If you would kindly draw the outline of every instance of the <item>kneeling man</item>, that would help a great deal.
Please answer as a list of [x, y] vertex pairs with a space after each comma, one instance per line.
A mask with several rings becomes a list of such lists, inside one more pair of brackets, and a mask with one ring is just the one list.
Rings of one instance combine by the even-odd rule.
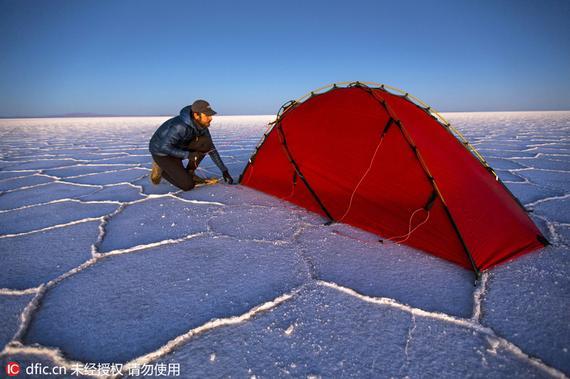
[[[153, 158], [153, 164], [150, 179], [153, 184], [159, 184], [162, 177], [174, 185], [185, 191], [191, 190], [197, 184], [206, 182], [193, 173], [207, 153], [221, 171], [224, 179], [228, 184], [233, 184], [233, 179], [229, 173], [214, 145], [208, 128], [211, 124], [212, 118], [216, 113], [205, 100], [197, 100], [190, 106], [186, 106], [181, 110], [179, 115], [164, 122], [154, 133], [148, 146]], [[189, 160], [185, 168], [182, 162], [185, 158]]]

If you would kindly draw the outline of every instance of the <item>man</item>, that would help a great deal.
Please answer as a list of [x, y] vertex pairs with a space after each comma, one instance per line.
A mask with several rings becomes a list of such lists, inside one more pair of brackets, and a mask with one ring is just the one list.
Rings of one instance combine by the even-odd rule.
[[[162, 177], [184, 191], [192, 190], [196, 184], [206, 181], [193, 173], [207, 153], [221, 171], [224, 179], [228, 184], [233, 184], [233, 180], [216, 149], [211, 138], [208, 128], [211, 124], [212, 118], [216, 113], [205, 100], [196, 100], [191, 106], [187, 106], [182, 109], [179, 116], [170, 119], [163, 123], [154, 133], [148, 146], [153, 158], [153, 164], [150, 179], [153, 184], [159, 184]], [[188, 158], [188, 163], [185, 168], [182, 162]]]

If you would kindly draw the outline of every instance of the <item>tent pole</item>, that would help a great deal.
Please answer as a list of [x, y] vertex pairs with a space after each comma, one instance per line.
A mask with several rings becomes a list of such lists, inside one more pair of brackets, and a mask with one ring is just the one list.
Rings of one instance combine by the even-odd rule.
[[282, 144], [290, 162], [293, 166], [297, 174], [301, 179], [311, 194], [322, 210], [326, 215], [329, 220], [325, 225], [330, 225], [335, 221], [320, 199], [310, 185], [302, 173], [299, 167], [289, 151], [285, 136], [280, 122], [277, 125], [277, 129], [279, 133], [282, 138]]
[[405, 129], [399, 118], [397, 116], [388, 106], [387, 102], [383, 99], [377, 98], [370, 88], [366, 86], [360, 86], [364, 91], [368, 93], [381, 104], [388, 114], [391, 119], [394, 119], [397, 126], [408, 145], [414, 154], [433, 189], [442, 202], [443, 206], [452, 226], [460, 242], [476, 276], [476, 280], [479, 280], [481, 274], [453, 218], [451, 213], [446, 204], [435, 182], [435, 178], [431, 174], [427, 166], [419, 154], [418, 148], [417, 147]]
[[[478, 268], [475, 263], [473, 258], [454, 220], [447, 206], [443, 200], [440, 196], [445, 211], [450, 221], [452, 226], [456, 233], [464, 250], [473, 269], [476, 276], [476, 280], [480, 279], [481, 273]], [[438, 193], [439, 195], [439, 190]]]

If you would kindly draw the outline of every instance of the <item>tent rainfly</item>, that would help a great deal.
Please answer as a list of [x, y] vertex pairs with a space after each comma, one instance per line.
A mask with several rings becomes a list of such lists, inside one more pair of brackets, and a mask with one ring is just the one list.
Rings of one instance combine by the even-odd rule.
[[272, 195], [322, 215], [332, 222], [343, 222], [379, 235], [382, 239], [405, 244], [473, 270], [478, 277], [480, 272], [507, 260], [545, 246], [548, 242], [528, 216], [524, 207], [504, 185], [480, 154], [440, 115], [418, 99], [393, 87], [371, 83], [352, 82], [336, 84], [321, 88], [283, 106], [263, 137], [240, 177], [241, 184]]

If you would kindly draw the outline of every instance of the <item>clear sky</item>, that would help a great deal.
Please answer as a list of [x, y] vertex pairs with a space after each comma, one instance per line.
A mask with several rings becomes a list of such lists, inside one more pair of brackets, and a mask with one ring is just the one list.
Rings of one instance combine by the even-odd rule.
[[206, 98], [220, 114], [275, 114], [282, 103], [329, 83], [345, 81], [369, 81], [385, 83], [406, 90], [441, 111], [526, 110], [570, 110], [570, 0], [418, 0], [270, 1], [190, 1], [52, 0], [48, 1], [0, 0], [0, 117], [82, 113], [148, 115], [170, 115], [197, 98]]

